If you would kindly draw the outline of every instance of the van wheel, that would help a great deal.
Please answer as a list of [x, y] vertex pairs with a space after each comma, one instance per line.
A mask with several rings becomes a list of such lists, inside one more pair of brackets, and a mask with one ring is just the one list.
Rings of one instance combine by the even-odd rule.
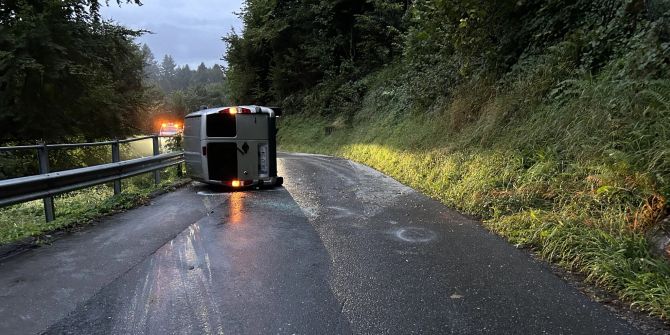
[[277, 177], [276, 179], [275, 186], [279, 186], [283, 185], [283, 177]]

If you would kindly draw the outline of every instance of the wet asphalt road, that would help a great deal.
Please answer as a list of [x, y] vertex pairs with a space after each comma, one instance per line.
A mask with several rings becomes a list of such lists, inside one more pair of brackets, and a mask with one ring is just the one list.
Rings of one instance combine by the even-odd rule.
[[94, 226], [60, 239], [53, 244], [0, 261], [0, 334], [428, 334], [636, 334], [635, 330], [599, 304], [593, 302], [550, 272], [548, 268], [485, 230], [479, 224], [369, 168], [343, 159], [308, 155], [280, 155], [280, 175], [285, 176], [285, 189], [225, 193], [196, 184], [154, 199], [153, 204], [102, 220]]

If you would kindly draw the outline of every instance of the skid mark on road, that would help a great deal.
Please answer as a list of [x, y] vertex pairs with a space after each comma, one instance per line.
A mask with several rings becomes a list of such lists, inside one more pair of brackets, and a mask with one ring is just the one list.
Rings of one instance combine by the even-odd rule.
[[[112, 333], [119, 334], [156, 332], [160, 330], [168, 331], [181, 328], [182, 324], [193, 324], [198, 328], [197, 332], [203, 334], [223, 334], [221, 312], [217, 302], [213, 300], [214, 295], [212, 273], [209, 255], [203, 246], [200, 230], [200, 225], [196, 222], [169, 243], [165, 245], [149, 260], [143, 280], [137, 283], [129, 307], [121, 309], [122, 313], [116, 317]], [[182, 312], [175, 316], [174, 310]]]
[[427, 243], [432, 241], [437, 238], [437, 234], [430, 230], [424, 228], [416, 227], [406, 227], [393, 230], [392, 231], [393, 236], [402, 241], [412, 243]]
[[334, 219], [338, 219], [356, 217], [359, 216], [351, 210], [346, 208], [335, 206], [329, 206], [328, 209], [331, 210], [331, 215], [330, 213], [329, 218]]

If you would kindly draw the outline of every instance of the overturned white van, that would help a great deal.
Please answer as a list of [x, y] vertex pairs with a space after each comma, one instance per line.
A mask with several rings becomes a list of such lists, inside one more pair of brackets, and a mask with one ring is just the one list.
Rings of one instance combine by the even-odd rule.
[[281, 109], [274, 107], [266, 107], [251, 105], [205, 109], [189, 114], [185, 117], [183, 143], [187, 173], [192, 179], [206, 183], [231, 187], [260, 186], [274, 186], [283, 184], [283, 178], [277, 176], [276, 150], [276, 117], [281, 115]]

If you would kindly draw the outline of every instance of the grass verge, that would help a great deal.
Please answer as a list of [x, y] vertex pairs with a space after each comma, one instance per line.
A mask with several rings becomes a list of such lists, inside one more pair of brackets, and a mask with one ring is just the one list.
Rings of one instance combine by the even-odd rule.
[[43, 205], [41, 200], [32, 201], [15, 205], [0, 209], [0, 245], [7, 244], [32, 238], [29, 243], [40, 243], [46, 235], [52, 232], [85, 225], [96, 219], [106, 215], [133, 208], [146, 203], [154, 192], [169, 189], [181, 180], [173, 169], [166, 169], [162, 174], [162, 179], [159, 185], [153, 185], [153, 175], [141, 175], [123, 180], [122, 185], [123, 192], [118, 195], [113, 195], [113, 189], [111, 185], [101, 185], [76, 191], [61, 195], [55, 198], [56, 219], [50, 223], [45, 222]]

